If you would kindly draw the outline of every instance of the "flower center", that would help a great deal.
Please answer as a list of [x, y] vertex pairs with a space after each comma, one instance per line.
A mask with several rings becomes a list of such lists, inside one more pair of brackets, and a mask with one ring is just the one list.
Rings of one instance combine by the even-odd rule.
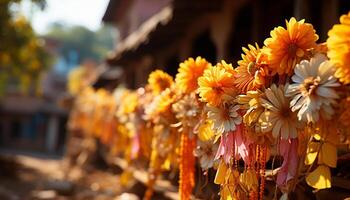
[[222, 94], [224, 92], [221, 85], [218, 85], [213, 87], [214, 92], [216, 92], [218, 94]]
[[257, 70], [256, 63], [254, 62], [250, 62], [248, 65], [247, 70], [250, 75], [253, 76]]
[[221, 116], [224, 121], [226, 121], [230, 120], [230, 113], [228, 109], [223, 109], [221, 112]]
[[288, 51], [289, 55], [294, 56], [296, 56], [296, 53], [298, 48], [296, 44], [292, 43], [288, 46]]
[[290, 109], [287, 105], [287, 107], [283, 107], [281, 110], [280, 114], [282, 118], [286, 119], [290, 117]]
[[319, 76], [315, 78], [313, 77], [309, 77], [305, 79], [303, 84], [302, 84], [300, 89], [301, 89], [302, 94], [306, 96], [306, 95], [310, 95], [314, 94], [321, 80], [321, 79]]

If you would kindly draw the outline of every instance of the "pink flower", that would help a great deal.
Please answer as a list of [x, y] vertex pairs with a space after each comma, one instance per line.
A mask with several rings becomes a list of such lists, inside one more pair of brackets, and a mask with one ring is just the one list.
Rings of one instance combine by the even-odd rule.
[[216, 154], [215, 159], [219, 159], [222, 155], [226, 163], [230, 163], [230, 160], [232, 156], [234, 153], [234, 135], [235, 133], [238, 129], [234, 132], [230, 131], [230, 132], [222, 134], [218, 150]]
[[221, 156], [223, 157], [225, 162], [229, 163], [233, 155], [237, 160], [241, 158], [243, 159], [245, 163], [249, 165], [252, 159], [249, 157], [254, 156], [254, 153], [250, 150], [249, 145], [253, 142], [248, 140], [244, 137], [243, 132], [243, 125], [238, 125], [235, 131], [232, 131], [225, 134], [222, 134], [220, 143], [215, 159], [219, 159]]
[[298, 161], [299, 161], [297, 153], [298, 147], [298, 141], [297, 137], [292, 139], [282, 139], [280, 142], [280, 153], [283, 157], [284, 159], [281, 167], [277, 175], [277, 184], [280, 188], [280, 186], [285, 186], [288, 182], [288, 181], [292, 179], [296, 176], [298, 165]]

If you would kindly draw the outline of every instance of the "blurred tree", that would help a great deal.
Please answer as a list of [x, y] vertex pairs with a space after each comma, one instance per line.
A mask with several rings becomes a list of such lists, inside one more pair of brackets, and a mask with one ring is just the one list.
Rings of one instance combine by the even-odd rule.
[[[37, 37], [30, 24], [15, 8], [21, 3], [21, 0], [0, 0], [0, 36], [1, 40], [0, 45], [0, 95], [3, 95], [8, 85], [13, 86], [25, 93], [32, 88], [39, 93], [39, 89], [38, 85], [41, 73], [44, 70], [50, 65], [50, 59], [44, 48], [44, 42]], [[30, 0], [42, 9], [45, 7], [45, 0]]]
[[60, 23], [53, 23], [45, 37], [52, 38], [60, 41], [61, 45], [60, 53], [68, 60], [70, 54], [74, 49], [78, 54], [78, 63], [80, 63], [86, 59], [92, 59], [98, 62], [102, 61], [105, 56], [107, 52], [113, 48], [113, 36], [111, 28], [106, 26], [102, 26], [98, 31], [94, 32], [84, 27], [80, 26], [68, 26], [64, 24]]

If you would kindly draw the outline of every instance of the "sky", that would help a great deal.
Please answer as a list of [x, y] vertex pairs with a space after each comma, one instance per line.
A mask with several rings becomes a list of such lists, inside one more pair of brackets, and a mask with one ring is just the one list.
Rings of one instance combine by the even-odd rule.
[[26, 16], [30, 18], [32, 22], [32, 25], [36, 32], [42, 34], [46, 33], [48, 28], [51, 23], [56, 22], [62, 22], [68, 25], [81, 25], [86, 27], [92, 30], [96, 30], [100, 27], [102, 18], [109, 1], [110, 0], [47, 0], [47, 5], [46, 10], [42, 11], [38, 9], [33, 9], [28, 2], [25, 2], [22, 7], [23, 10]]

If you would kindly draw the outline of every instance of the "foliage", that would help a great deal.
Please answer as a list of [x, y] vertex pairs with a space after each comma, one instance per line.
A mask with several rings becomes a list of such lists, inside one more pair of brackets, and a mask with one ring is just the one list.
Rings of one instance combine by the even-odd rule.
[[100, 61], [104, 58], [108, 51], [113, 48], [113, 43], [112, 32], [110, 28], [106, 26], [101, 27], [100, 29], [94, 32], [82, 26], [68, 26], [64, 24], [60, 23], [53, 23], [48, 33], [44, 36], [55, 39], [59, 41], [61, 46], [60, 51], [61, 55], [63, 55], [66, 60], [69, 60], [69, 56], [73, 50], [78, 53], [78, 63], [82, 62], [85, 59], [91, 59], [96, 61]]
[[[40, 75], [43, 70], [47, 69], [50, 63], [49, 55], [46, 52], [44, 48], [44, 42], [37, 37], [30, 24], [20, 13], [12, 8], [21, 4], [21, 0], [0, 0], [0, 35], [2, 39], [0, 45], [0, 68], [1, 72], [0, 81], [0, 94], [3, 94], [9, 85], [14, 86], [23, 92], [27, 92], [32, 87], [36, 89], [39, 81]], [[32, 0], [33, 3], [43, 9], [45, 6], [45, 0]]]

